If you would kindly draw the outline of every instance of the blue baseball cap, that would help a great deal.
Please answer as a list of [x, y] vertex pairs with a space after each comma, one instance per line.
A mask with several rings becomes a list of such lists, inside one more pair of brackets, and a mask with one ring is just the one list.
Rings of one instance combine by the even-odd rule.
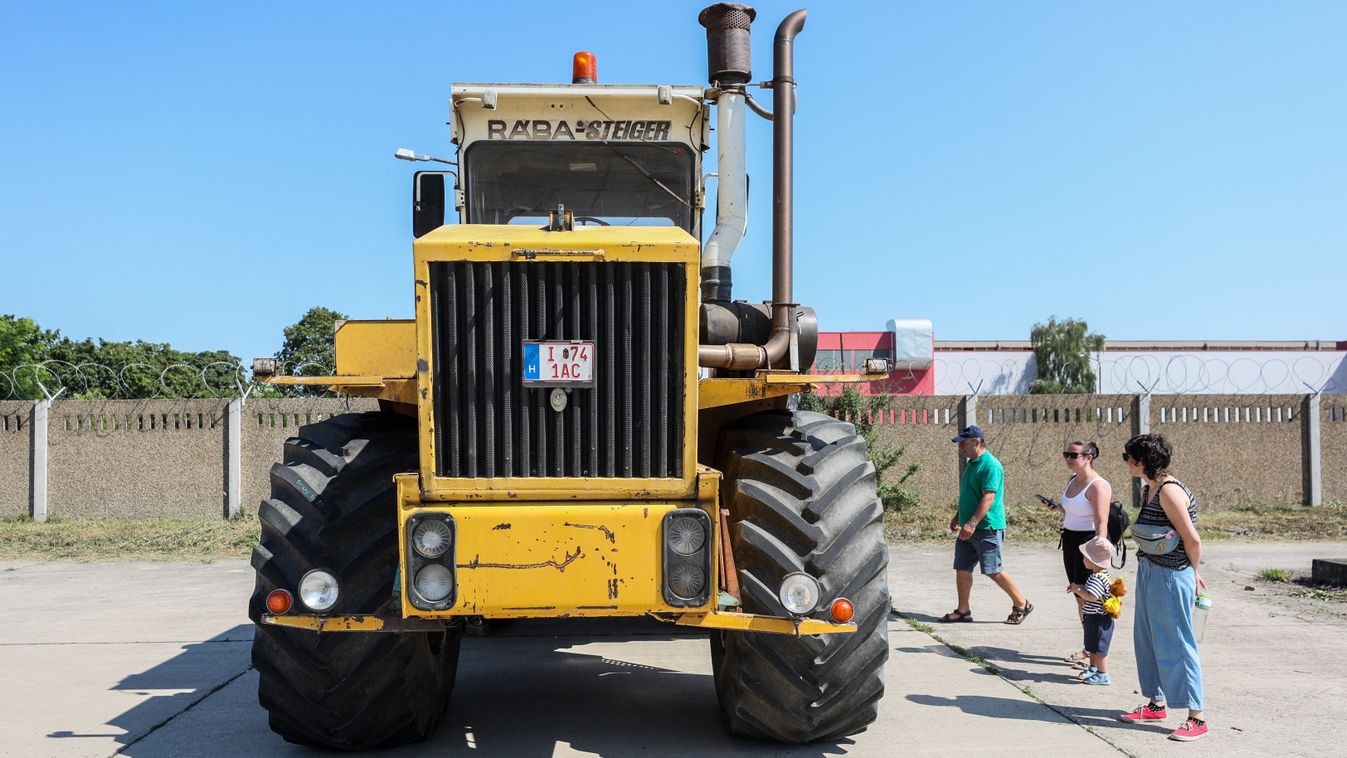
[[984, 433], [977, 425], [971, 425], [962, 429], [956, 436], [952, 438], [952, 441], [957, 443], [970, 439], [984, 439]]

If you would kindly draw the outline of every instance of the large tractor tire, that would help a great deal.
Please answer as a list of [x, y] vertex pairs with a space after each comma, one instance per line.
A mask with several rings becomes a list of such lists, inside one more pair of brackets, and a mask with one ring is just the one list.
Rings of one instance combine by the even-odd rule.
[[[854, 602], [857, 632], [806, 637], [742, 632], [716, 632], [712, 639], [713, 668], [722, 714], [729, 730], [739, 735], [790, 743], [830, 740], [862, 731], [875, 720], [884, 687], [883, 668], [888, 657], [887, 620], [890, 610], [887, 570], [888, 558], [882, 531], [882, 506], [876, 494], [876, 475], [863, 438], [856, 434], [853, 425], [817, 412], [777, 411], [751, 415], [727, 429], [720, 444], [718, 462], [723, 473], [722, 501], [730, 513], [732, 543], [744, 611], [787, 616], [776, 594], [785, 574], [803, 571], [819, 579], [825, 599], [844, 597]], [[826, 607], [814, 616], [828, 618]]]
[[[256, 623], [264, 611], [266, 594], [280, 586], [294, 593], [297, 612], [306, 612], [296, 593], [300, 580], [310, 569], [323, 568], [336, 575], [341, 590], [332, 614], [398, 613], [392, 590], [398, 567], [397, 517], [393, 475], [418, 468], [415, 420], [391, 413], [346, 414], [304, 427], [284, 444], [284, 461], [271, 467], [271, 496], [260, 504], [261, 538], [251, 557], [257, 580], [248, 611]], [[259, 673], [259, 700], [269, 713], [270, 727], [289, 742], [335, 750], [360, 750], [422, 740], [431, 734], [448, 703], [455, 676], [461, 631], [428, 633], [321, 633], [257, 624], [251, 662]]]

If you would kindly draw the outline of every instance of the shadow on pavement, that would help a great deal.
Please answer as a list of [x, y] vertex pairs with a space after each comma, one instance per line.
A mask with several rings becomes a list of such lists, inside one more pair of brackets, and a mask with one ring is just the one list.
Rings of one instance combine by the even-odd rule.
[[58, 730], [46, 735], [53, 739], [100, 737], [112, 737], [120, 746], [133, 743], [248, 671], [248, 653], [254, 628], [251, 624], [240, 624], [204, 642], [184, 644], [181, 653], [144, 671], [127, 676], [110, 689], [144, 697], [135, 706], [105, 723], [119, 731], [100, 733]]
[[[849, 740], [795, 747], [731, 737], [721, 723], [707, 645], [688, 645], [706, 633], [649, 620], [522, 620], [491, 623], [483, 635], [463, 638], [454, 696], [434, 735], [425, 742], [377, 752], [389, 758], [469, 753], [531, 757], [551, 756], [571, 750], [606, 756], [687, 756], [783, 755], [809, 757], [845, 755], [854, 742]], [[317, 756], [331, 754], [291, 745], [266, 728], [266, 712], [256, 703], [255, 674], [193, 708], [184, 717], [122, 751], [133, 758], [252, 755]], [[166, 701], [177, 714], [219, 687], [218, 678], [207, 677], [191, 662], [205, 644], [189, 646], [182, 655], [117, 685], [154, 689], [174, 688], [185, 691], [149, 702]], [[152, 721], [144, 703], [109, 722], [135, 734], [120, 742], [133, 742], [173, 713]], [[246, 624], [221, 637], [252, 633]]]
[[[465, 638], [454, 699], [437, 734], [428, 745], [441, 750], [473, 748], [492, 753], [526, 756], [553, 756], [561, 746], [606, 756], [651, 755], [780, 755], [819, 756], [844, 754], [851, 740], [805, 746], [788, 746], [733, 737], [722, 726], [713, 678], [709, 673], [687, 673], [688, 668], [709, 668], [709, 650], [699, 650], [705, 659], [686, 661], [686, 640], [706, 637], [705, 633], [649, 620], [601, 621], [568, 620], [564, 621], [523, 621], [495, 625], [486, 639]], [[643, 654], [623, 643], [642, 642]], [[395, 752], [413, 754], [413, 745]]]

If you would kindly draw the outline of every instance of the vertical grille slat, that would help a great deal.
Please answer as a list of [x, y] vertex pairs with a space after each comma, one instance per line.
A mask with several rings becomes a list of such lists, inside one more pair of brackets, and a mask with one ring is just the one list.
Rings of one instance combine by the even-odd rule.
[[463, 392], [464, 402], [464, 420], [465, 476], [478, 477], [479, 445], [480, 436], [477, 421], [477, 357], [479, 344], [482, 338], [478, 330], [477, 315], [477, 292], [475, 266], [465, 266], [463, 279], [464, 289], [462, 300], [465, 308], [464, 319], [465, 332], [463, 360], [464, 382]]
[[[436, 474], [443, 477], [681, 477], [683, 473], [683, 371], [685, 266], [661, 263], [515, 262], [436, 262], [431, 264], [431, 305], [435, 395]], [[582, 340], [595, 342], [594, 387], [571, 388], [563, 412], [551, 409], [550, 388], [522, 386], [524, 340]]]
[[651, 270], [649, 264], [641, 264], [640, 269], [641, 302], [643, 313], [643, 326], [641, 337], [641, 353], [642, 365], [647, 369], [638, 373], [638, 381], [640, 389], [640, 419], [639, 424], [640, 476], [647, 477], [652, 475], [651, 459], [652, 455], [652, 431], [654, 414], [652, 400], [652, 373], [654, 368], [653, 333], [656, 326], [653, 312]]
[[669, 384], [667, 380], [669, 367], [668, 353], [669, 305], [669, 282], [667, 269], [661, 268], [657, 273], [656, 298], [654, 308], [656, 316], [655, 336], [656, 346], [655, 351], [656, 367], [654, 375], [657, 379], [657, 403], [654, 418], [655, 427], [654, 436], [657, 447], [655, 457], [656, 468], [655, 475], [661, 477], [668, 476], [668, 465], [669, 441], [668, 436]]
[[603, 267], [604, 290], [603, 295], [605, 307], [604, 327], [605, 331], [603, 344], [611, 347], [602, 351], [600, 358], [604, 364], [603, 384], [600, 389], [604, 396], [605, 418], [603, 439], [607, 442], [603, 475], [609, 477], [617, 476], [617, 446], [611, 443], [617, 439], [616, 422], [618, 411], [616, 401], [617, 394], [616, 367], [616, 284], [611, 267]]
[[[570, 466], [569, 474], [573, 477], [582, 476], [582, 423], [585, 413], [585, 404], [589, 393], [572, 391], [570, 395], [570, 404], [574, 406], [574, 412], [570, 413], [569, 447], [568, 454]], [[582, 295], [580, 271], [581, 266], [566, 266], [567, 274], [567, 287], [571, 296], [567, 316], [567, 339], [577, 340], [581, 339], [582, 327], [581, 300]]]
[[[634, 391], [631, 356], [635, 353], [633, 318], [623, 319], [620, 330], [622, 348], [629, 357], [621, 366], [621, 387], [630, 390], [621, 394], [621, 457], [622, 461], [621, 474], [627, 477], [633, 476], [633, 424], [636, 420], [633, 413], [633, 399]], [[622, 312], [631, 316], [635, 315], [632, 310], [633, 302], [633, 273], [621, 278], [622, 296]]]
[[[594, 392], [589, 392], [586, 397], [588, 416], [584, 431], [586, 458], [585, 457], [586, 476], [599, 476], [598, 445], [598, 436], [600, 432], [599, 417], [599, 400]], [[597, 281], [598, 271], [593, 267], [585, 267], [583, 271], [587, 288], [585, 300], [588, 308], [588, 333], [597, 337], [599, 333], [599, 305]], [[596, 361], [595, 370], [597, 379], [599, 365]]]
[[[551, 300], [553, 311], [551, 319], [552, 329], [548, 339], [560, 340], [565, 338], [565, 294], [563, 282], [563, 264], [547, 264], [549, 272], [548, 278], [551, 289]], [[553, 425], [552, 438], [553, 445], [552, 454], [552, 475], [559, 477], [565, 476], [565, 414], [552, 412], [550, 416]]]
[[515, 472], [513, 467], [514, 435], [514, 401], [515, 361], [519, 360], [511, 346], [515, 344], [512, 326], [514, 317], [510, 270], [507, 264], [496, 264], [500, 268], [501, 294], [501, 337], [500, 350], [502, 365], [502, 380], [500, 384], [500, 401], [502, 417], [502, 441], [500, 453], [503, 472], [504, 476], [513, 476]]
[[[482, 458], [485, 465], [481, 468], [486, 477], [496, 477], [496, 445], [495, 392], [499, 369], [495, 361], [497, 347], [494, 339], [484, 339], [482, 345], [482, 361], [481, 388], [484, 447]], [[494, 316], [496, 295], [494, 288], [494, 266], [489, 264], [482, 267], [482, 279], [480, 283], [480, 290], [483, 302], [480, 310], [484, 334], [496, 334], [497, 330]]]
[[[532, 398], [521, 388], [517, 393], [517, 400], [520, 411], [520, 440], [517, 446], [519, 463], [519, 469], [511, 475], [527, 475], [531, 469], [532, 425], [532, 416], [531, 412]], [[520, 271], [519, 282], [520, 303], [519, 320], [519, 344], [506, 346], [516, 354], [516, 360], [520, 360], [522, 373], [522, 360], [521, 349], [517, 346], [531, 336], [531, 318], [529, 290], [527, 278]]]

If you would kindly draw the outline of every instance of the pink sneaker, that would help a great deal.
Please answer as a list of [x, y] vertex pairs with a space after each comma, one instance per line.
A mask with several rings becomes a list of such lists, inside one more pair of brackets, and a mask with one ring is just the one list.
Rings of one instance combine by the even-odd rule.
[[1157, 720], [1164, 720], [1167, 716], [1167, 711], [1165, 707], [1161, 706], [1156, 706], [1152, 703], [1147, 703], [1146, 705], [1138, 707], [1130, 712], [1122, 714], [1117, 718], [1124, 723], [1136, 723]]
[[1169, 739], [1179, 741], [1194, 741], [1207, 736], [1208, 730], [1206, 722], [1202, 720], [1189, 717], [1181, 726], [1169, 735]]

